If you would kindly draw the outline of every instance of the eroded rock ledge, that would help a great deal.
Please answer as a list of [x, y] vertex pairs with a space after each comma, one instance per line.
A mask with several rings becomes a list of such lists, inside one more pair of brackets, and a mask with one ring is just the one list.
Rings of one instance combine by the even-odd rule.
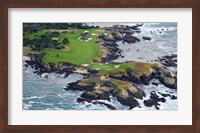
[[[116, 98], [121, 104], [129, 107], [129, 109], [132, 109], [136, 107], [140, 107], [140, 105], [137, 99], [141, 99], [141, 100], [146, 96], [145, 92], [141, 89], [137, 87], [137, 84], [144, 84], [148, 85], [150, 80], [154, 79], [158, 79], [161, 83], [168, 87], [172, 89], [177, 89], [177, 80], [176, 73], [174, 73], [162, 67], [159, 67], [155, 69], [152, 69], [150, 73], [148, 75], [142, 74], [138, 74], [140, 75], [135, 74], [134, 71], [128, 70], [126, 71], [122, 74], [115, 74], [99, 75], [98, 73], [91, 75], [87, 78], [76, 82], [74, 83], [70, 83], [66, 89], [66, 90], [83, 91], [82, 95], [77, 100], [77, 102], [82, 102], [84, 101], [92, 103], [92, 101], [105, 100], [111, 101], [110, 100], [110, 96], [116, 97]], [[145, 106], [146, 106], [150, 107], [154, 105], [158, 110], [159, 103], [157, 102], [165, 102], [165, 98], [159, 98], [156, 94], [152, 92], [150, 98], [152, 99], [146, 100], [144, 102]]]

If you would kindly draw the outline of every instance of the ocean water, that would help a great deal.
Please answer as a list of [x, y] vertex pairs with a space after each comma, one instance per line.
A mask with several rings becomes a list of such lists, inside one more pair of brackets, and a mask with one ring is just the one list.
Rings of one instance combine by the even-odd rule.
[[[108, 110], [108, 108], [104, 106], [100, 105], [95, 105], [88, 103], [77, 103], [76, 100], [83, 92], [79, 91], [67, 91], [62, 88], [71, 82], [75, 82], [84, 78], [84, 76], [76, 73], [70, 74], [67, 78], [63, 78], [63, 75], [52, 73], [48, 74], [48, 78], [45, 78], [45, 74], [41, 77], [39, 77], [33, 73], [34, 71], [30, 66], [27, 68], [23, 67], [23, 110]], [[141, 39], [141, 42], [132, 44], [118, 42], [119, 48], [123, 51], [122, 54], [123, 58], [118, 58], [115, 62], [133, 61], [150, 62], [155, 60], [162, 56], [168, 55], [173, 53], [177, 54], [177, 23], [145, 23], [141, 28], [142, 33], [134, 35]], [[148, 99], [151, 91], [154, 91], [164, 93], [170, 92], [177, 97], [177, 91], [168, 88], [161, 84], [157, 86], [151, 85], [137, 85], [145, 91], [146, 95], [144, 99]], [[168, 96], [165, 103], [160, 103], [159, 110], [177, 110], [178, 108], [177, 100], [171, 100]], [[111, 96], [111, 101], [99, 100], [108, 103], [114, 106], [120, 110], [127, 110], [128, 107], [121, 105], [115, 98]], [[145, 106], [144, 105], [142, 100], [137, 99], [140, 104], [141, 108], [135, 108], [132, 110], [156, 110], [154, 106], [150, 108]], [[102, 27], [112, 26], [120, 23], [90, 23], [90, 25], [98, 25]], [[146, 36], [153, 38], [151, 41], [143, 41], [141, 37]], [[137, 23], [121, 23], [120, 24], [134, 25]], [[172, 70], [176, 71], [176, 67]], [[150, 34], [152, 30], [153, 34]], [[159, 33], [160, 30], [163, 33]]]

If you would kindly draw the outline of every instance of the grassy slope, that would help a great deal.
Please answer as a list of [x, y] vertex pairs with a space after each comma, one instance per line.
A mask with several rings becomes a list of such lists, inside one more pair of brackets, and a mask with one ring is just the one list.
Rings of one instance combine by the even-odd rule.
[[111, 64], [91, 64], [89, 67], [89, 68], [99, 70], [100, 74], [102, 75], [114, 73], [115, 74], [120, 73], [124, 73], [128, 68], [132, 70], [137, 74], [139, 75], [142, 74], [147, 74], [149, 73], [151, 68], [159, 67], [158, 66], [158, 64], [148, 63], [132, 62], [125, 62], [127, 63], [123, 63], [119, 65]]
[[95, 85], [100, 85], [106, 83], [111, 83], [115, 89], [120, 90], [127, 88], [130, 88], [132, 85], [130, 82], [116, 79], [112, 79], [112, 78], [105, 80], [100, 79], [100, 77], [96, 76], [97, 77], [88, 78], [81, 80], [81, 83], [87, 83], [88, 82], [97, 84]]
[[[59, 37], [62, 41], [66, 36], [69, 40], [69, 44], [67, 44], [66, 49], [61, 50], [51, 49], [46, 49], [40, 52], [46, 52], [47, 54], [48, 55], [43, 58], [43, 62], [47, 64], [48, 63], [52, 62], [57, 64], [61, 62], [69, 62], [76, 65], [86, 64], [90, 64], [88, 68], [99, 70], [99, 74], [101, 75], [105, 75], [114, 73], [118, 74], [123, 73], [127, 70], [125, 69], [131, 69], [134, 73], [139, 75], [142, 74], [147, 74], [149, 73], [151, 68], [159, 66], [156, 64], [149, 63], [131, 62], [126, 62], [119, 65], [113, 64], [100, 64], [92, 63], [93, 60], [100, 57], [102, 53], [101, 49], [97, 46], [95, 37], [91, 35], [92, 33], [101, 34], [105, 33], [106, 32], [98, 29], [93, 29], [87, 30], [90, 34], [90, 38], [92, 38], [92, 40], [88, 41], [82, 41], [78, 40], [78, 37], [80, 37], [80, 34], [85, 32], [84, 31], [86, 30], [80, 29], [72, 31], [75, 33], [71, 33], [71, 29], [66, 33], [60, 32], [64, 30], [55, 30], [61, 33]], [[40, 36], [46, 32], [51, 31], [56, 31], [54, 30], [43, 30], [38, 32], [29, 34], [24, 37], [26, 37], [30, 39], [34, 39], [35, 37]], [[31, 53], [33, 53], [30, 48], [24, 47], [24, 54]], [[59, 54], [59, 57], [57, 57], [57, 54]]]
[[[70, 50], [64, 50], [46, 49], [40, 52], [46, 52], [47, 54], [47, 55], [43, 60], [43, 62], [47, 64], [48, 63], [52, 62], [57, 64], [61, 62], [69, 62], [76, 65], [86, 64], [90, 64], [92, 61], [94, 59], [101, 56], [102, 52], [98, 46], [97, 46], [95, 37], [91, 35], [93, 33], [101, 34], [105, 32], [103, 31], [95, 31], [98, 29], [94, 29], [88, 30], [90, 34], [90, 38], [92, 38], [92, 40], [88, 41], [82, 41], [78, 40], [78, 37], [80, 37], [80, 34], [84, 32], [85, 30], [81, 29], [74, 31], [74, 33], [71, 33], [71, 31], [67, 33], [64, 33], [60, 32], [60, 36], [59, 37], [62, 41], [66, 36], [69, 40], [69, 44], [67, 44], [66, 48]], [[48, 31], [55, 31], [53, 30], [43, 30], [38, 32], [29, 34], [25, 36], [26, 38], [33, 39], [39, 35], [39, 36], [43, 34]], [[60, 56], [58, 57], [57, 58], [57, 53]]]

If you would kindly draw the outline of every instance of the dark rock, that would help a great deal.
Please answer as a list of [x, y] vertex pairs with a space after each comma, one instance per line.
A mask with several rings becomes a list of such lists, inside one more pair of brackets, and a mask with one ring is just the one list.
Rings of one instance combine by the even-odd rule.
[[170, 54], [172, 55], [167, 55], [160, 58], [159, 57], [159, 61], [162, 62], [160, 63], [166, 67], [177, 67], [177, 58], [176, 60], [177, 56], [176, 54]]
[[159, 68], [158, 72], [159, 74], [159, 78], [158, 76], [159, 81], [167, 87], [174, 89], [177, 89], [177, 77], [176, 76], [177, 74], [173, 72], [168, 70], [169, 69], [163, 68]]
[[109, 95], [109, 94], [104, 92], [100, 90], [95, 90], [93, 91], [87, 91], [82, 94], [81, 95], [82, 98], [93, 100], [103, 99], [104, 100], [110, 100]]
[[28, 66], [28, 64], [26, 64], [23, 66], [27, 68]]
[[89, 91], [94, 90], [94, 88], [95, 84], [93, 83], [88, 83], [90, 82], [84, 83], [79, 82], [76, 82], [68, 84], [68, 88], [69, 90], [80, 91]]
[[167, 77], [162, 75], [159, 77], [159, 81], [165, 85], [165, 86], [173, 89], [177, 89], [177, 84], [176, 79], [169, 77]]
[[93, 101], [89, 99], [87, 99], [81, 98], [77, 98], [76, 102], [81, 103], [88, 102], [89, 103]]
[[166, 102], [166, 99], [164, 98], [160, 98], [159, 101], [164, 102]]
[[109, 41], [114, 42], [116, 41], [112, 35], [99, 35], [99, 38], [102, 38], [104, 41], [109, 42]]
[[141, 89], [138, 88], [134, 86], [131, 87], [126, 89], [129, 93], [131, 95], [136, 98], [140, 99], [144, 99], [142, 98], [146, 96], [145, 92]]
[[127, 34], [123, 37], [123, 41], [129, 43], [135, 43], [140, 42], [140, 39], [134, 36]]
[[170, 67], [176, 67], [177, 65], [175, 61], [170, 59], [169, 60], [165, 60], [165, 62], [164, 60], [165, 66]]
[[171, 98], [173, 100], [178, 98], [174, 95], [172, 95]]
[[102, 85], [99, 89], [99, 90], [103, 91], [107, 93], [113, 92], [114, 89], [112, 85], [106, 84]]
[[152, 82], [152, 85], [158, 86], [158, 83], [154, 82]]
[[130, 109], [134, 108], [140, 105], [139, 104], [138, 102], [133, 96], [129, 95], [129, 93], [125, 90], [124, 89], [120, 91], [116, 91], [115, 89], [114, 95], [120, 103], [124, 105], [129, 106], [129, 110]]
[[143, 40], [151, 41], [151, 38], [149, 37], [145, 37], [144, 35]]
[[154, 107], [158, 110], [161, 109], [157, 106]]
[[164, 98], [159, 98], [159, 96], [155, 93], [157, 92], [151, 92], [150, 99], [151, 99], [157, 102], [166, 102], [166, 99]]
[[153, 100], [158, 101], [160, 100], [158, 95], [154, 92], [151, 92], [150, 98]]
[[121, 33], [117, 32], [112, 32], [113, 37], [117, 40], [122, 40], [123, 37]]
[[81, 97], [85, 99], [94, 100], [98, 99], [98, 95], [96, 93], [89, 91], [84, 92], [82, 95], [81, 93]]
[[152, 106], [157, 104], [155, 100], [149, 99], [147, 100], [145, 100], [143, 101], [144, 105], [148, 107], [152, 107]]
[[140, 82], [141, 82], [145, 85], [149, 85], [148, 77], [145, 75], [141, 75], [140, 78]]
[[90, 69], [88, 69], [88, 73], [93, 74], [99, 73], [98, 72], [98, 70]]
[[171, 97], [171, 95], [170, 94], [166, 94], [158, 92], [160, 95], [164, 97], [169, 97], [167, 96]]

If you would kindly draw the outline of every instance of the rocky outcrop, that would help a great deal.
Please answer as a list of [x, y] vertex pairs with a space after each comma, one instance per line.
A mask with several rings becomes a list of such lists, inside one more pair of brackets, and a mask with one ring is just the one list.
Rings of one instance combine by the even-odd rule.
[[119, 32], [112, 32], [112, 36], [113, 36], [115, 40], [122, 40], [123, 39], [123, 35]]
[[177, 82], [175, 78], [168, 77], [161, 75], [159, 79], [161, 83], [162, 83], [167, 87], [175, 89], [177, 89]]
[[159, 71], [159, 75], [160, 73], [158, 80], [159, 78], [159, 81], [165, 85], [165, 86], [173, 89], [177, 89], [177, 77], [175, 73], [175, 72], [170, 71], [164, 68], [160, 68]]
[[157, 92], [152, 91], [150, 97], [150, 99], [146, 100], [143, 101], [144, 105], [148, 107], [152, 107], [153, 106], [158, 110], [159, 110], [159, 106], [160, 106], [159, 102], [166, 102], [166, 99], [162, 97], [161, 99], [159, 96], [155, 93]]
[[158, 59], [161, 64], [166, 67], [177, 67], [177, 55], [175, 54], [170, 54], [172, 55], [167, 55], [162, 57]]
[[[137, 99], [144, 99], [142, 98], [146, 95], [143, 90], [138, 88], [130, 83], [129, 83], [125, 81], [121, 81], [112, 79], [111, 82], [106, 82], [108, 81], [103, 82], [103, 80], [100, 84], [90, 83], [92, 82], [92, 78], [90, 81], [89, 79], [86, 81], [80, 81], [73, 83], [69, 84], [69, 86], [65, 88], [67, 88], [67, 90], [75, 90], [84, 91], [81, 95], [80, 97], [81, 99], [86, 101], [99, 100], [106, 100], [110, 101], [110, 97], [111, 95], [117, 98], [118, 101], [122, 104], [129, 107], [131, 109], [137, 106], [139, 106]], [[124, 86], [124, 88], [119, 89], [117, 86]], [[79, 100], [80, 102], [80, 99]]]
[[100, 44], [104, 46], [102, 47], [105, 47], [108, 52], [103, 54], [106, 54], [104, 58], [103, 56], [101, 59], [101, 63], [110, 62], [116, 59], [120, 56], [121, 52], [117, 46], [119, 45], [113, 41], [104, 41], [104, 43]]
[[123, 38], [123, 42], [131, 43], [135, 43], [140, 42], [140, 39], [136, 37], [129, 34], [126, 34]]
[[129, 93], [131, 95], [136, 98], [140, 99], [144, 99], [142, 98], [146, 96], [145, 92], [141, 89], [140, 89], [135, 86], [131, 86], [131, 87], [126, 89]]
[[65, 88], [65, 90], [69, 90], [80, 91], [92, 91], [94, 88], [95, 87], [95, 83], [85, 82], [83, 83], [78, 81], [73, 83], [68, 84], [68, 87]]
[[97, 100], [99, 99], [106, 100], [110, 101], [109, 94], [103, 91], [99, 90], [96, 90], [92, 91], [87, 91], [82, 94], [81, 97], [86, 99]]
[[124, 105], [129, 106], [129, 109], [132, 109], [138, 106], [139, 106], [139, 104], [137, 100], [124, 89], [119, 91], [115, 90], [114, 93], [114, 95], [120, 103]]
[[32, 60], [30, 61], [24, 61], [29, 65], [34, 69], [35, 69], [35, 72], [34, 73], [38, 75], [39, 76], [40, 76], [44, 73], [50, 73], [54, 72], [60, 74], [61, 74], [65, 73], [65, 77], [66, 77], [70, 74], [73, 73], [74, 69], [75, 71], [75, 67], [71, 64], [69, 63], [65, 63], [55, 64], [53, 63], [45, 64], [39, 61]]

